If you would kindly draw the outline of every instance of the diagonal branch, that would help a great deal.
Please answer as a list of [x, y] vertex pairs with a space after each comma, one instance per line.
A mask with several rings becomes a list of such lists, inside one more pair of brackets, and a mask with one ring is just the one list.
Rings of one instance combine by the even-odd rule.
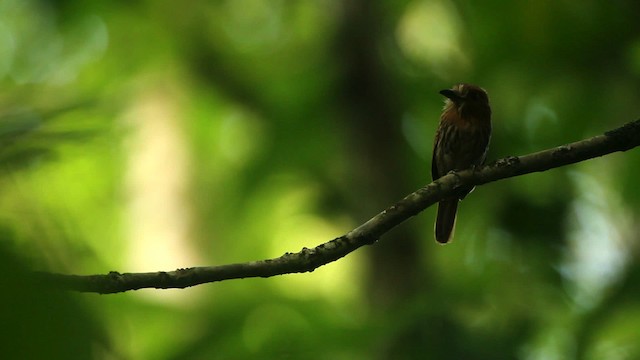
[[424, 210], [450, 194], [458, 187], [469, 185], [479, 185], [503, 179], [535, 172], [539, 172], [606, 155], [615, 152], [628, 150], [640, 145], [640, 120], [636, 120], [602, 135], [524, 156], [503, 158], [489, 165], [449, 174], [408, 195], [403, 199], [346, 234], [310, 249], [304, 248], [296, 253], [287, 253], [277, 258], [234, 264], [205, 267], [196, 267], [165, 272], [139, 273], [125, 273], [111, 272], [105, 275], [68, 275], [42, 272], [38, 274], [38, 279], [56, 288], [85, 292], [114, 293], [145, 288], [184, 288], [201, 284], [225, 280], [254, 277], [269, 277], [282, 274], [310, 272], [321, 266], [339, 259], [362, 246], [373, 244], [385, 233], [402, 222]]

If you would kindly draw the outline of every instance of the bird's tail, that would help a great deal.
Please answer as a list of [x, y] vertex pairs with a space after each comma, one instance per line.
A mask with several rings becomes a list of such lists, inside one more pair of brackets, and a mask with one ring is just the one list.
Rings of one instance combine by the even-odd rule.
[[438, 205], [437, 215], [435, 227], [435, 238], [438, 243], [445, 244], [451, 240], [455, 224], [458, 204], [459, 200], [455, 198], [441, 201]]

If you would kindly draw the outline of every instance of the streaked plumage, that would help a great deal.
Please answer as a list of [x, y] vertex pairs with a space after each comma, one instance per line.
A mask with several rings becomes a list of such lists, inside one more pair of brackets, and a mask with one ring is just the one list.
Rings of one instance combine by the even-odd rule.
[[[483, 164], [486, 157], [491, 135], [491, 111], [487, 93], [480, 87], [468, 84], [458, 84], [451, 89], [443, 90], [439, 93], [447, 97], [435, 137], [432, 164], [432, 179], [436, 180], [453, 170], [462, 170], [475, 166]], [[451, 240], [456, 218], [458, 202], [474, 189], [472, 187], [462, 188], [452, 197], [439, 202], [435, 228], [436, 241], [444, 244]]]

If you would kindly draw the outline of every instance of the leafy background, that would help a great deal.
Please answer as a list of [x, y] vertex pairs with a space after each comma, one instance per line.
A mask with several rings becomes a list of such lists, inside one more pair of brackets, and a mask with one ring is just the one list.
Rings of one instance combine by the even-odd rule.
[[235, 359], [635, 359], [640, 358], [640, 300], [638, 150], [617, 154], [567, 167], [482, 186], [462, 203], [453, 245], [436, 246], [432, 233], [435, 210], [431, 208], [385, 235], [379, 243], [310, 273], [266, 279], [234, 280], [182, 290], [145, 290], [107, 296], [44, 292], [25, 275], [26, 268], [80, 274], [152, 271], [262, 259], [316, 245], [344, 233], [428, 181], [432, 140], [443, 101], [436, 91], [461, 81], [479, 84], [489, 91], [494, 112], [494, 134], [488, 159], [523, 154], [592, 136], [637, 118], [640, 81], [639, 1], [410, 1], [322, 0], [318, 1], [246, 0], [171, 2], [1, 0], [0, 11], [0, 249], [3, 352], [16, 358]]

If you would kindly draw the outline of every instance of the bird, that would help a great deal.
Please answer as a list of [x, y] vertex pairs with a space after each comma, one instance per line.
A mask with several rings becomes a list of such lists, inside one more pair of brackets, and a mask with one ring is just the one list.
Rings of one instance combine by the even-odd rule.
[[[484, 164], [489, 146], [492, 128], [491, 121], [491, 110], [487, 92], [479, 86], [463, 83], [454, 85], [451, 89], [442, 90], [438, 92], [445, 97], [445, 103], [435, 135], [432, 160], [432, 179], [435, 181], [449, 172], [463, 170]], [[472, 191], [474, 186], [458, 188], [452, 196], [439, 201], [435, 225], [435, 238], [438, 243], [445, 244], [451, 241], [455, 225], [458, 206], [459, 201]]]

